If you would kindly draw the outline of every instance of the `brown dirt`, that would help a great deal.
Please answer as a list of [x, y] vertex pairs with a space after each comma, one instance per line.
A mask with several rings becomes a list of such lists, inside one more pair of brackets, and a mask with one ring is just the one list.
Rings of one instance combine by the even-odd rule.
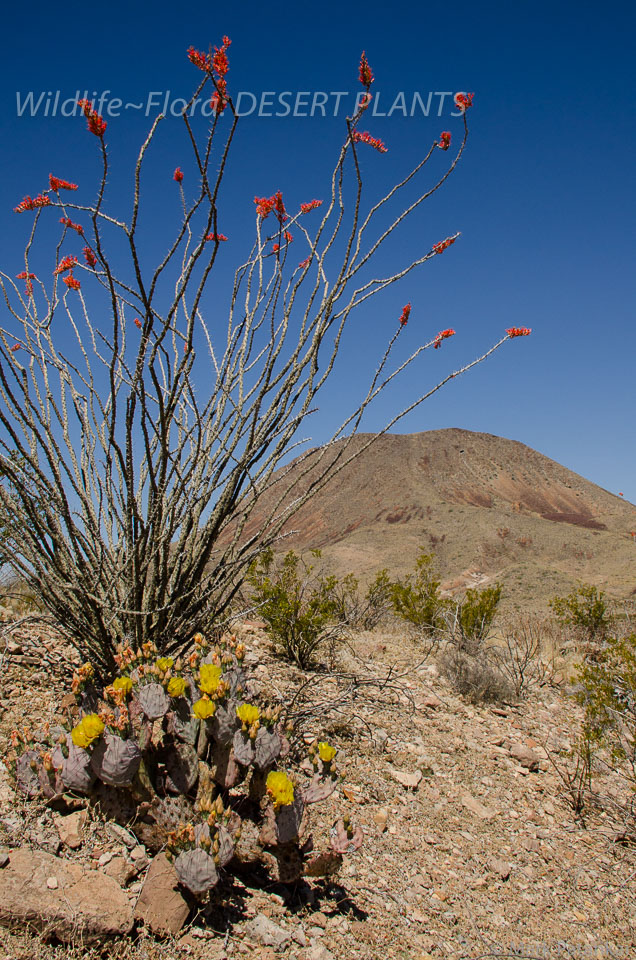
[[[159, 943], [141, 933], [137, 941], [107, 945], [105, 955], [130, 960], [195, 957], [217, 960], [232, 957], [299, 960], [427, 960], [512, 956], [541, 957], [628, 957], [636, 955], [636, 846], [620, 839], [620, 825], [605, 808], [592, 809], [584, 823], [576, 822], [545, 751], [562, 752], [575, 741], [578, 719], [576, 708], [558, 687], [542, 686], [527, 701], [498, 708], [469, 705], [456, 696], [417, 643], [396, 629], [358, 635], [333, 671], [308, 675], [274, 658], [266, 635], [255, 624], [243, 626], [257, 688], [285, 701], [305, 684], [296, 706], [307, 713], [304, 734], [329, 738], [337, 747], [346, 779], [333, 797], [314, 808], [314, 835], [318, 841], [339, 813], [345, 812], [363, 826], [366, 838], [360, 851], [348, 859], [335, 885], [316, 884], [306, 903], [286, 904], [280, 887], [261, 888], [247, 879], [229, 886], [206, 922], [200, 917], [175, 941]], [[65, 668], [56, 676], [24, 661], [31, 649], [26, 629], [21, 639], [22, 651], [4, 655], [0, 726], [3, 747], [14, 723], [50, 717], [59, 696], [67, 690]], [[49, 811], [40, 804], [19, 802], [5, 791], [0, 802], [0, 842], [4, 848], [26, 843], [50, 849], [56, 838]], [[19, 930], [0, 932], [0, 956], [13, 960], [96, 957], [80, 946], [53, 948]], [[244, 921], [260, 912], [293, 935], [292, 945], [276, 954], [246, 937]], [[100, 870], [98, 859], [105, 852], [126, 855], [102, 822], [91, 821], [83, 847], [60, 855], [81, 859]], [[530, 773], [509, 752], [514, 743], [531, 748], [539, 757], [539, 770]], [[619, 794], [621, 785], [610, 776], [599, 776], [594, 784], [601, 795]], [[420, 772], [417, 789], [405, 788], [398, 778]], [[128, 888], [132, 899], [137, 896], [143, 871]], [[356, 699], [345, 700], [355, 686]]]

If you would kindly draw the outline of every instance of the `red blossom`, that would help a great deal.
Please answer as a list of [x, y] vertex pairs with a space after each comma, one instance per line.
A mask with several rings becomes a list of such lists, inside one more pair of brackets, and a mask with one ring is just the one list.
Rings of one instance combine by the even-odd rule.
[[299, 263], [299, 268], [306, 269], [309, 265], [311, 261], [311, 255]]
[[284, 231], [284, 236], [287, 242], [290, 243], [294, 241], [293, 235], [288, 231]]
[[83, 235], [84, 231], [83, 227], [80, 225], [75, 223], [68, 218], [60, 218], [60, 223], [64, 224], [68, 228], [72, 229], [78, 233], [79, 235]]
[[31, 295], [33, 291], [33, 286], [31, 281], [37, 277], [34, 273], [28, 273], [25, 271], [23, 271], [17, 275], [16, 274], [16, 279], [24, 279], [26, 282], [25, 287], [27, 295]]
[[371, 102], [373, 98], [370, 93], [366, 93], [360, 101], [359, 106], [359, 111], [360, 113], [367, 109]]
[[434, 348], [437, 349], [440, 347], [443, 340], [455, 335], [455, 329], [449, 328], [438, 333], [434, 341]]
[[354, 131], [352, 135], [353, 142], [360, 142], [365, 143], [371, 146], [379, 152], [384, 153], [388, 152], [387, 148], [381, 140], [373, 137], [367, 132], [362, 132]]
[[461, 92], [456, 94], [454, 97], [454, 101], [457, 108], [462, 112], [464, 112], [473, 105], [473, 101], [474, 93], [465, 93]]
[[61, 189], [73, 191], [78, 190], [78, 185], [56, 177], [51, 174], [49, 174], [50, 189], [57, 193]]
[[217, 81], [217, 89], [212, 95], [210, 102], [210, 107], [216, 115], [220, 114], [224, 111], [228, 104], [227, 91], [225, 82], [222, 78]]
[[440, 254], [454, 243], [457, 238], [453, 237], [445, 240], [439, 243], [433, 244], [433, 250], [436, 254]]
[[107, 125], [99, 113], [94, 110], [92, 101], [80, 98], [77, 102], [87, 120], [87, 126], [89, 131], [101, 139], [104, 135]]
[[527, 336], [531, 334], [531, 328], [523, 327], [513, 327], [506, 330], [506, 332], [510, 338], [513, 338], [521, 336]]
[[211, 58], [209, 54], [204, 54], [198, 51], [192, 46], [188, 48], [187, 54], [190, 61], [201, 70], [205, 72], [209, 72], [211, 65]]
[[18, 343], [16, 343], [10, 348], [11, 352], [15, 352], [19, 350], [21, 347], [22, 346]]
[[180, 168], [181, 167], [177, 167], [174, 172], [173, 176], [173, 180], [179, 183], [183, 183], [184, 175]]
[[324, 201], [315, 199], [310, 202], [306, 203], [301, 203], [300, 206], [301, 212], [304, 214], [309, 212], [321, 206]]
[[69, 289], [78, 290], [80, 289], [81, 285], [80, 281], [74, 277], [72, 273], [67, 276], [63, 278], [63, 282]]
[[401, 327], [406, 326], [410, 315], [411, 309], [411, 303], [404, 306], [400, 317], [399, 322]]
[[27, 195], [15, 209], [14, 207], [14, 211], [19, 213], [32, 210], [46, 206], [51, 205], [51, 200], [46, 194], [38, 194], [34, 199]]
[[142, 323], [139, 318], [134, 318], [133, 323], [134, 321], [135, 326], [141, 329], [142, 327]]
[[78, 259], [74, 256], [66, 256], [58, 265], [53, 272], [54, 275], [58, 275], [74, 268], [78, 263]]
[[440, 140], [438, 144], [439, 148], [445, 151], [449, 149], [451, 142], [451, 133], [448, 131], [443, 131], [440, 136]]
[[368, 88], [374, 80], [374, 76], [366, 57], [366, 53], [363, 51], [360, 61], [359, 70], [359, 80], [362, 85]]
[[257, 214], [264, 220], [270, 212], [274, 211], [280, 223], [284, 223], [288, 218], [284, 204], [281, 191], [277, 191], [276, 194], [269, 198], [263, 198], [255, 197], [254, 202], [256, 205]]
[[96, 266], [97, 260], [96, 256], [89, 246], [85, 246], [83, 249], [84, 258], [88, 266], [92, 268]]
[[228, 240], [227, 236], [219, 233], [211, 233], [206, 235], [204, 239], [206, 241], [214, 241], [223, 242]]
[[273, 243], [273, 252], [277, 253], [280, 249], [280, 245], [279, 243], [275, 243], [274, 245]]

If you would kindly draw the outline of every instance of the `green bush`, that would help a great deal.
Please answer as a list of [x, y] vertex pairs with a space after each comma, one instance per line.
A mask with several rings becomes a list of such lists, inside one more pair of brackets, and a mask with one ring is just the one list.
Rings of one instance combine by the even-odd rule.
[[575, 697], [585, 708], [584, 727], [595, 741], [608, 749], [612, 764], [627, 778], [633, 790], [636, 790], [636, 633], [621, 639], [609, 638], [595, 660], [583, 664], [578, 670], [580, 685]]
[[468, 589], [463, 599], [456, 603], [456, 610], [455, 623], [457, 634], [456, 642], [461, 649], [476, 651], [487, 637], [495, 617], [500, 602], [502, 591], [501, 585], [497, 584], [482, 590]]
[[398, 580], [390, 585], [390, 594], [394, 612], [397, 616], [413, 625], [421, 633], [428, 636], [434, 635], [444, 624], [444, 613], [448, 608], [448, 601], [441, 597], [439, 592], [440, 580], [436, 579], [433, 570], [434, 556], [422, 551], [416, 561], [416, 572], [402, 580]]
[[[272, 638], [283, 655], [304, 669], [314, 665], [316, 652], [321, 645], [336, 639], [345, 621], [343, 597], [336, 595], [337, 578], [314, 573], [314, 565], [308, 564], [293, 551], [289, 551], [280, 562], [275, 562], [273, 551], [269, 549], [263, 552], [249, 573], [248, 580], [252, 590], [251, 603], [258, 607], [259, 614], [267, 624]], [[313, 557], [320, 558], [320, 551], [312, 551]]]
[[580, 584], [577, 588], [565, 597], [555, 596], [549, 603], [558, 622], [563, 626], [572, 626], [582, 635], [583, 639], [590, 643], [602, 642], [606, 637], [612, 622], [604, 592], [589, 584]]

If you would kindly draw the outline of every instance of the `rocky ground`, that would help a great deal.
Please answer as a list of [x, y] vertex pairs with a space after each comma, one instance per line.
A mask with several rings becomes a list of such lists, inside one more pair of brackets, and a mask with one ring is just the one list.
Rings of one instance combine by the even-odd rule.
[[[294, 891], [246, 877], [225, 882], [204, 912], [189, 916], [159, 857], [151, 864], [143, 846], [121, 827], [100, 820], [82, 804], [64, 814], [16, 798], [6, 771], [0, 765], [0, 905], [6, 918], [12, 899], [44, 933], [28, 933], [26, 921], [0, 929], [0, 957], [15, 960], [82, 957], [163, 958], [200, 957], [212, 960], [238, 956], [300, 960], [349, 960], [512, 957], [542, 958], [581, 957], [627, 958], [636, 955], [636, 839], [609, 801], [622, 790], [610, 775], [599, 775], [593, 784], [605, 801], [589, 808], [583, 821], [575, 819], [557, 769], [567, 768], [566, 753], [575, 740], [579, 717], [562, 683], [537, 687], [526, 701], [497, 707], [470, 705], [454, 694], [431, 658], [419, 657], [420, 647], [399, 632], [360, 634], [329, 671], [310, 676], [278, 661], [258, 624], [242, 625], [256, 686], [283, 700], [292, 696], [305, 743], [317, 735], [337, 745], [345, 780], [329, 800], [314, 807], [314, 835], [318, 838], [344, 812], [364, 827], [364, 846], [347, 860], [335, 882], [320, 881]], [[49, 718], [70, 683], [69, 649], [46, 628], [27, 622], [5, 633], [0, 648], [0, 732], [2, 749], [15, 724]], [[164, 937], [152, 935], [164, 923]]]

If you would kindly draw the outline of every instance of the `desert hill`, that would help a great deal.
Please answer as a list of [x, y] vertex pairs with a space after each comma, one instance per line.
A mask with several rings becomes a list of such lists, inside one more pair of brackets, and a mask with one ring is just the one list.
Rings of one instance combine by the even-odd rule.
[[[302, 552], [318, 548], [339, 573], [353, 571], [363, 579], [385, 566], [394, 574], [410, 571], [420, 548], [435, 554], [444, 585], [451, 590], [499, 579], [512, 603], [541, 605], [557, 592], [569, 591], [578, 580], [593, 583], [620, 597], [630, 596], [636, 585], [636, 540], [630, 533], [636, 529], [636, 508], [520, 442], [460, 429], [446, 429], [406, 435], [388, 434], [379, 437], [288, 522], [284, 547]], [[317, 449], [279, 473], [278, 496], [320, 453]], [[249, 524], [252, 532], [274, 500], [268, 492]], [[371, 436], [361, 433], [352, 442], [359, 450]], [[296, 489], [303, 489], [315, 474], [311, 469]], [[325, 455], [336, 457], [343, 444], [335, 444]]]

